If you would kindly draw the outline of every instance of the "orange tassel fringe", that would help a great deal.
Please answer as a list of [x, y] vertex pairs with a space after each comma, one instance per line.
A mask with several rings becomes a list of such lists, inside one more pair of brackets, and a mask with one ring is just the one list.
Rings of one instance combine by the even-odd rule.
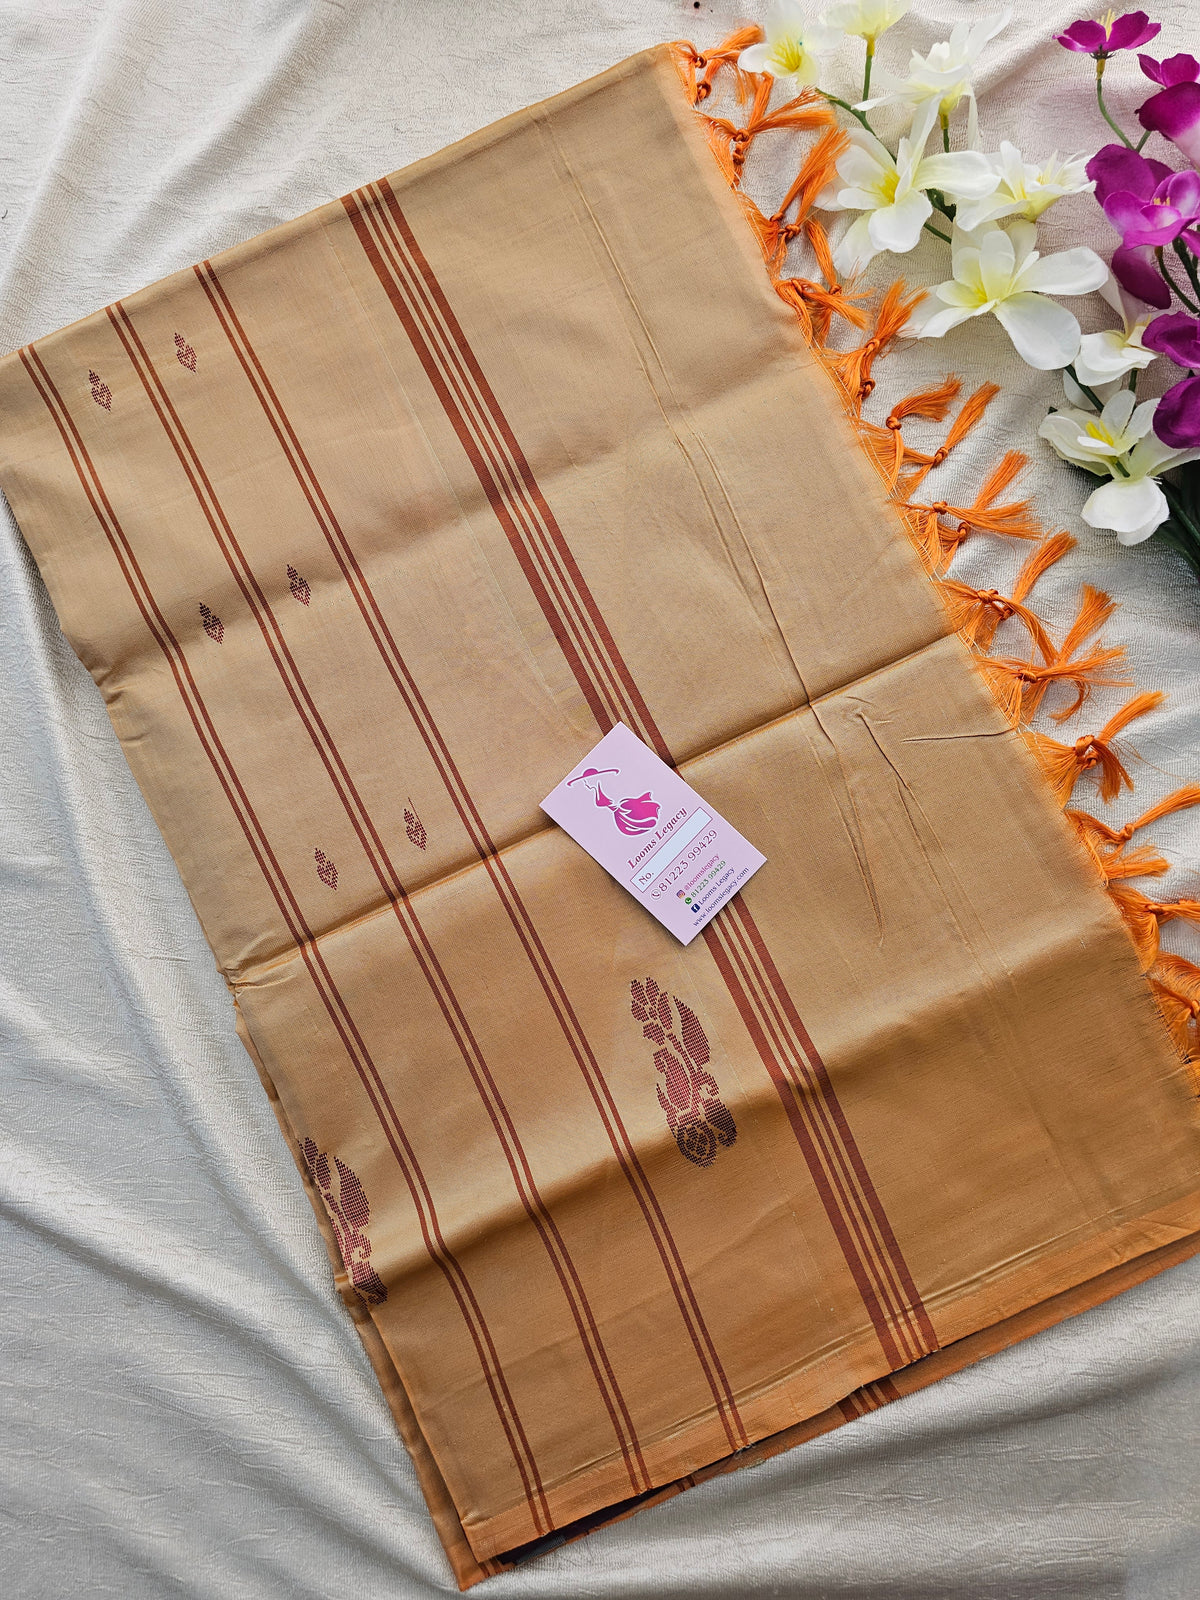
[[714, 81], [722, 67], [731, 66], [735, 74], [739, 104], [743, 103], [747, 85], [752, 80], [736, 66], [737, 59], [743, 50], [760, 41], [762, 37], [761, 29], [756, 26], [746, 26], [736, 31], [714, 49], [702, 54], [686, 41], [681, 41], [675, 46], [676, 62], [682, 63], [691, 105], [696, 106], [711, 95]]
[[1095, 647], [1083, 656], [1077, 654], [1089, 638], [1109, 619], [1116, 606], [1109, 596], [1084, 583], [1079, 614], [1060, 647], [1041, 662], [989, 657], [981, 658], [980, 667], [993, 684], [1003, 707], [1027, 718], [1035, 714], [1051, 684], [1073, 685], [1075, 696], [1066, 707], [1052, 714], [1056, 722], [1065, 721], [1079, 710], [1094, 687], [1127, 686], [1129, 679], [1113, 676], [1110, 669], [1124, 657], [1123, 647]]
[[[812, 350], [840, 386], [848, 412], [930, 574], [942, 572], [972, 531], [1039, 541], [1006, 595], [943, 578], [937, 582], [957, 631], [977, 650], [989, 650], [1002, 620], [1017, 619], [1027, 631], [1035, 654], [1029, 661], [980, 655], [977, 662], [1014, 727], [1037, 711], [1052, 684], [1070, 685], [1075, 695], [1053, 718], [1061, 723], [1079, 711], [1093, 687], [1127, 683], [1113, 674], [1124, 653], [1119, 647], [1087, 646], [1116, 609], [1111, 597], [1085, 583], [1077, 617], [1057, 649], [1045, 625], [1026, 601], [1037, 580], [1076, 543], [1063, 531], [1046, 536], [1027, 499], [998, 503], [1027, 462], [1020, 452], [1008, 451], [985, 481], [971, 506], [913, 502], [914, 492], [981, 420], [999, 388], [986, 382], [964, 400], [939, 449], [929, 454], [910, 447], [902, 436], [905, 420], [943, 421], [960, 390], [955, 377], [899, 401], [881, 427], [862, 419], [862, 404], [874, 389], [873, 364], [887, 352], [924, 296], [897, 279], [867, 311], [872, 292], [839, 282], [825, 229], [812, 213], [818, 197], [836, 178], [836, 167], [849, 142], [825, 103], [807, 91], [771, 111], [772, 78], [743, 73], [736, 65], [741, 51], [761, 38], [760, 29], [746, 26], [706, 53], [680, 42], [674, 54], [691, 105], [708, 100], [720, 71], [731, 69], [737, 103], [750, 109], [741, 126], [728, 118], [701, 117], [715, 157], [757, 237], [776, 293], [791, 307]], [[1200, 966], [1159, 948], [1160, 924], [1178, 918], [1200, 925], [1200, 900], [1154, 901], [1125, 880], [1164, 873], [1169, 863], [1149, 845], [1130, 844], [1139, 828], [1200, 802], [1200, 784], [1186, 784], [1119, 830], [1079, 810], [1065, 813], [1096, 864], [1124, 920], [1169, 1032], [1186, 1059], [1200, 1058]], [[1026, 731], [1056, 794], [1064, 806], [1083, 772], [1095, 771], [1104, 801], [1134, 784], [1114, 741], [1135, 718], [1161, 705], [1164, 695], [1153, 691], [1136, 694], [1098, 731], [1071, 744]], [[740, 188], [747, 151], [762, 132], [821, 128], [777, 211], [768, 217]], [[802, 237], [812, 252], [822, 281], [783, 274], [788, 246]], [[835, 318], [870, 335], [850, 351], [831, 351], [826, 344]]]
[[1165, 1020], [1180, 1050], [1193, 1061], [1200, 1059], [1200, 967], [1172, 953], [1161, 952], [1150, 976], [1151, 985]]
[[1109, 885], [1109, 892], [1116, 903], [1124, 918], [1142, 962], [1142, 971], [1148, 971], [1159, 955], [1159, 933], [1162, 923], [1179, 918], [1200, 926], [1200, 901], [1185, 898], [1169, 902], [1155, 901], [1124, 882], [1116, 882]]
[[1126, 767], [1112, 745], [1113, 739], [1135, 718], [1161, 705], [1166, 697], [1161, 691], [1150, 691], [1137, 694], [1107, 722], [1098, 734], [1082, 736], [1069, 746], [1036, 731], [1030, 734], [1053, 788], [1063, 804], [1069, 799], [1076, 782], [1083, 773], [1094, 770], [1098, 771], [1100, 798], [1106, 802], [1115, 799], [1123, 786], [1132, 790], [1133, 782]]
[[954, 449], [982, 419], [990, 402], [1000, 391], [999, 385], [986, 383], [972, 393], [964, 403], [939, 449], [930, 455], [910, 450], [906, 452], [907, 458], [918, 464], [918, 470], [909, 475], [904, 485], [904, 496], [908, 498], [932, 468], [942, 464]]

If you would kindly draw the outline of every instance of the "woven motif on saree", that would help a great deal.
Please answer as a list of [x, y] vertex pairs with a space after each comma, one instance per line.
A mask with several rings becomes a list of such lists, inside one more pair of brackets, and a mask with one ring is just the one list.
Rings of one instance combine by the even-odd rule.
[[[361, 1330], [463, 1587], [576, 1532], [853, 1417], [1192, 1252], [1200, 1225], [1200, 1122], [1190, 1081], [1117, 908], [928, 573], [802, 324], [764, 272], [760, 245], [666, 48], [126, 299], [8, 357], [0, 368], [0, 478], [73, 646], [91, 673], [186, 884], [338, 1261], [338, 1282]], [[766, 855], [767, 864], [686, 948], [539, 811], [538, 803], [616, 722], [633, 730]]]

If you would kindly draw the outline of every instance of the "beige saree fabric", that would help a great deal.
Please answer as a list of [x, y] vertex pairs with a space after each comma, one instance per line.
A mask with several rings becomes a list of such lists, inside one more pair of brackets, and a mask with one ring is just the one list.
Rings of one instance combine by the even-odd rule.
[[[561, 1530], [693, 1477], [764, 1441], [800, 1437], [861, 1389], [969, 1343], [1060, 1298], [1065, 1312], [1190, 1249], [1200, 1223], [1200, 1117], [1124, 930], [1018, 735], [1008, 730], [781, 301], [663, 51], [635, 58], [600, 79], [21, 350], [0, 366], [0, 480], [185, 879], [257, 1060], [346, 1265], [343, 1280], [462, 1584]], [[618, 719], [673, 762], [767, 857], [767, 866], [691, 947], [680, 947], [538, 811], [537, 802]], [[691, 1124], [725, 1128], [724, 1140], [676, 1141], [664, 1108], [679, 1077], [691, 1084]]]

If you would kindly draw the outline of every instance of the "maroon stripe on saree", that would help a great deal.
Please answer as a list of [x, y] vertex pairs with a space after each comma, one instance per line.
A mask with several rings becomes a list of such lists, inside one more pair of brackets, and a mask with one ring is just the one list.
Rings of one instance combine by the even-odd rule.
[[829, 1123], [833, 1156], [850, 1164], [844, 1176], [855, 1192], [864, 1225], [871, 1229], [877, 1260], [887, 1276], [894, 1305], [916, 1342], [917, 1355], [929, 1354], [938, 1348], [937, 1336], [839, 1102], [824, 1063], [816, 1049], [744, 899], [739, 894], [731, 906], [731, 921], [741, 921], [770, 985], [770, 993], [799, 1048], [797, 1059], [807, 1069], [796, 1087], [801, 1094], [809, 1096]]
[[461, 1054], [495, 1130], [525, 1212], [536, 1229], [558, 1277], [636, 1492], [650, 1486], [637, 1437], [574, 1262], [539, 1192], [525, 1150], [487, 1062], [366, 807], [286, 643], [281, 628], [223, 510], [198, 455], [127, 313], [119, 302], [108, 312], [131, 362], [180, 461], [222, 553], [257, 624], [301, 720], [324, 765]]
[[[637, 711], [625, 720], [666, 760], [669, 750], [611, 634], [474, 353], [390, 186], [383, 180], [342, 200], [357, 236], [480, 481], [557, 640], [567, 635], [572, 648], [563, 650], [602, 732], [611, 724], [596, 708], [614, 679], [624, 686]], [[781, 1098], [829, 1220], [889, 1363], [898, 1368], [938, 1347], [936, 1335], [827, 1072], [741, 894], [705, 930], [707, 944]], [[604, 675], [594, 674], [586, 663], [598, 642], [606, 657]], [[556, 605], [552, 597], [565, 581], [571, 588], [571, 606]]]
[[543, 535], [542, 549], [551, 564], [562, 574], [565, 590], [589, 634], [595, 639], [603, 668], [617, 679], [632, 725], [640, 725], [659, 755], [667, 760], [668, 751], [633, 676], [618, 649], [600, 609], [585, 582], [574, 555], [548, 505], [519, 444], [434, 273], [427, 262], [386, 177], [373, 186], [382, 199], [388, 216], [405, 253], [417, 267], [416, 290], [429, 311], [434, 330], [444, 327], [448, 336], [446, 346], [451, 362], [463, 373], [478, 399], [478, 411], [487, 432], [498, 434], [502, 445], [501, 460], [535, 514], [531, 525]]
[[395, 685], [433, 761], [479, 857], [488, 872], [583, 1075], [617, 1159], [644, 1216], [719, 1413], [732, 1450], [744, 1447], [748, 1441], [727, 1377], [670, 1228], [589, 1041], [529, 913], [387, 623], [382, 610], [276, 392], [215, 269], [207, 262], [194, 270], [297, 479]]
[[429, 1186], [382, 1079], [308, 925], [199, 690], [183, 650], [150, 589], [71, 414], [33, 345], [21, 350], [21, 359], [35, 388], [54, 421], [82, 487], [150, 633], [166, 659], [196, 734], [243, 832], [323, 1004], [372, 1105], [413, 1200], [425, 1248], [445, 1278], [471, 1336], [487, 1386], [519, 1474], [532, 1522], [539, 1533], [549, 1532], [553, 1525], [538, 1469], [485, 1318], [465, 1272], [444, 1239]]

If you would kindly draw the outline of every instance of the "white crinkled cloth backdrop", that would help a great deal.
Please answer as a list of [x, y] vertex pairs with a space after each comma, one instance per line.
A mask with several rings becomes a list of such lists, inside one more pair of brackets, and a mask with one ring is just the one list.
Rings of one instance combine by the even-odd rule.
[[[8, 513], [0, 534], [0, 1074], [0, 1593], [6, 1600], [418, 1598], [454, 1589], [406, 1456], [333, 1283], [323, 1245], [177, 873], [129, 773], [93, 684], [69, 649]], [[644, 46], [683, 34], [710, 45], [744, 18], [731, 8], [671, 0], [72, 0], [0, 0], [0, 345], [7, 350], [580, 80]], [[713, 1595], [991, 1600], [1194, 1600], [1200, 1585], [1200, 1259], [979, 1366], [757, 1469], [730, 1475], [488, 1584], [488, 1597]], [[1083, 486], [1031, 438], [1058, 385], [1022, 367], [990, 321], [939, 344], [905, 347], [876, 370], [882, 397], [955, 367], [969, 386], [994, 376], [1005, 392], [941, 476], [946, 498], [969, 498], [1005, 446], [1029, 447], [1042, 514], [1079, 535], [1080, 547], [1038, 588], [1039, 604], [1061, 623], [1086, 575], [1123, 601], [1107, 636], [1125, 643], [1140, 685], [1168, 689], [1171, 703], [1131, 730], [1142, 760], [1122, 821], [1200, 769], [1200, 593], [1182, 565], [1152, 547], [1126, 552], [1079, 522]], [[981, 79], [984, 137], [1012, 136], [1032, 154], [1095, 148], [1104, 133], [1091, 101], [1091, 64], [1048, 41], [1078, 10], [1066, 0], [1021, 0]], [[881, 52], [926, 46], [987, 2], [923, 0]], [[1175, 863], [1167, 891], [1200, 893], [1200, 820], [1192, 812], [1153, 831]], [[1004, 589], [1020, 556], [982, 535], [968, 542], [955, 571]], [[1114, 242], [1086, 197], [1050, 213], [1048, 238]], [[1164, 0], [1162, 53], [1200, 43], [1200, 16], [1187, 0]], [[1148, 89], [1128, 55], [1107, 72], [1117, 109]], [[928, 241], [910, 262], [918, 282], [939, 278], [943, 247]]]

